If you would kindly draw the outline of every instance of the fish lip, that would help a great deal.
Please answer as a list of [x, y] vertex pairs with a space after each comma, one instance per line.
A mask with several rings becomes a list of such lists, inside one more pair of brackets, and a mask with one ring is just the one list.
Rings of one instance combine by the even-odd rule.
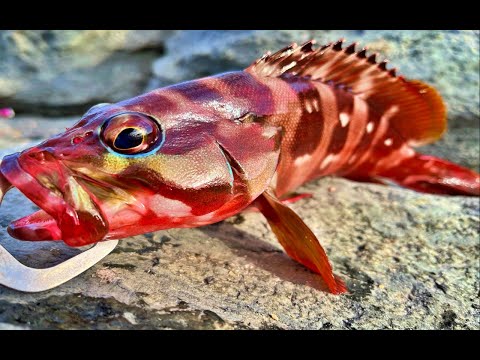
[[21, 166], [19, 159], [21, 153], [13, 153], [15, 154], [6, 155], [2, 160], [0, 164], [0, 172], [8, 181], [11, 185], [19, 190], [25, 196], [48, 214], [53, 217], [59, 212], [64, 211], [68, 205], [64, 199], [56, 194], [51, 190], [42, 185], [37, 179]]
[[[58, 240], [63, 239], [69, 246], [81, 246], [102, 240], [108, 232], [108, 223], [93, 198], [89, 195], [89, 200], [94, 207], [99, 210], [97, 214], [93, 214], [81, 210], [66, 201], [67, 192], [72, 192], [72, 189], [60, 189], [58, 184], [54, 184], [61, 196], [54, 191], [46, 187], [29, 171], [32, 164], [21, 160], [27, 155], [22, 152], [5, 156], [0, 163], [0, 174], [10, 183], [10, 187], [16, 187], [19, 191], [40, 208], [56, 222], [56, 226], [51, 227], [50, 238], [46, 238], [44, 229], [39, 226], [37, 233], [42, 235], [31, 237], [33, 231], [21, 232], [15, 232], [15, 224], [21, 224], [24, 219], [37, 213], [18, 219], [11, 223], [7, 230], [12, 236], [21, 240]], [[61, 177], [75, 179], [64, 166], [55, 159]], [[41, 166], [41, 163], [33, 163], [33, 166]], [[6, 182], [3, 181], [2, 187], [7, 188]], [[77, 183], [78, 188], [82, 186]]]
[[[50, 201], [44, 201], [40, 204], [37, 198], [30, 195], [52, 192], [41, 185], [38, 181], [22, 168], [18, 160], [19, 153], [15, 153], [4, 157], [0, 164], [0, 189], [1, 187], [0, 200], [11, 188], [15, 187], [23, 194], [38, 206], [42, 208], [42, 210], [15, 220], [11, 222], [7, 228], [9, 235], [20, 240], [61, 240], [61, 232], [52, 214], [45, 211], [45, 206]], [[44, 220], [50, 218], [49, 224], [43, 223], [41, 227], [39, 223], [30, 220], [40, 213], [44, 213]], [[56, 207], [63, 206], [62, 201], [57, 201]], [[22, 191], [27, 188], [29, 191]]]

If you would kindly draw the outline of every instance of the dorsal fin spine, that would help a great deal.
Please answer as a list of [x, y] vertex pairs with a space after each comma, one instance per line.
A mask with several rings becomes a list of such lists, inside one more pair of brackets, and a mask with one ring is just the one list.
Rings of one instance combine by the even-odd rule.
[[378, 53], [367, 55], [367, 47], [355, 53], [356, 43], [352, 44], [344, 48], [342, 40], [325, 45], [317, 49], [312, 49], [313, 42], [308, 42], [300, 46], [293, 44], [273, 54], [265, 56], [245, 70], [260, 77], [270, 77], [297, 76], [329, 84], [338, 89], [351, 92], [366, 101], [380, 116], [394, 105], [398, 108], [397, 112], [389, 121], [406, 140], [409, 144], [416, 145], [426, 144], [435, 140], [446, 130], [446, 113], [444, 104], [439, 94], [432, 87], [417, 81], [409, 81], [400, 76], [396, 76], [396, 68], [387, 70], [387, 60], [377, 63]]

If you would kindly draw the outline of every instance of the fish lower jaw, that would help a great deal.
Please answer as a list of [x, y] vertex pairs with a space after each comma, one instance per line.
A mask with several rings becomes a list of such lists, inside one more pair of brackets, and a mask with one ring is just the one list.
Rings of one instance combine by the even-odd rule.
[[[48, 240], [59, 240], [61, 237], [61, 232], [52, 216], [48, 215], [44, 210], [40, 210], [34, 213], [16, 220], [9, 224], [6, 231], [13, 237], [20, 240], [31, 240], [35, 241]], [[8, 191], [14, 187], [0, 171], [0, 204]]]
[[54, 218], [42, 210], [36, 212], [11, 222], [7, 228], [9, 235], [19, 240], [35, 241], [61, 240], [62, 236], [61, 231]]

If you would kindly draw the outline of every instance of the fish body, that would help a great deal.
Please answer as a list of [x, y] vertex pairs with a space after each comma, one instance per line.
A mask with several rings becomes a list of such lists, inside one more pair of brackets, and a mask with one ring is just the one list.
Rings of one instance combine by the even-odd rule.
[[365, 51], [355, 52], [355, 44], [343, 49], [342, 41], [314, 50], [310, 41], [301, 46], [293, 45], [258, 60], [245, 70], [195, 80], [163, 88], [114, 104], [100, 104], [92, 108], [72, 128], [32, 148], [5, 157], [0, 166], [0, 199], [9, 188], [16, 187], [43, 210], [13, 222], [7, 229], [12, 236], [25, 240], [63, 240], [71, 246], [80, 246], [108, 239], [115, 239], [168, 228], [202, 226], [220, 221], [253, 206], [262, 212], [289, 256], [321, 275], [331, 293], [346, 292], [345, 284], [333, 273], [326, 254], [315, 235], [285, 203], [299, 186], [318, 177], [332, 175], [365, 181], [391, 182], [420, 191], [443, 194], [480, 195], [480, 174], [443, 160], [419, 154], [412, 148], [438, 139], [446, 129], [446, 110], [440, 95], [428, 85], [399, 77], [383, 63], [377, 64], [374, 56], [367, 57]]

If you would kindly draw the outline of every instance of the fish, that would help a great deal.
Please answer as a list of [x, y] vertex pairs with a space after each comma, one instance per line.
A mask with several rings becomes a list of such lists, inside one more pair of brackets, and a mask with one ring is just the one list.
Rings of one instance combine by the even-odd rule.
[[300, 45], [294, 43], [274, 53], [267, 53], [244, 70], [224, 73], [160, 88], [114, 104], [104, 103], [93, 106], [71, 128], [31, 148], [3, 157], [0, 166], [0, 200], [13, 186], [39, 207], [39, 211], [12, 222], [6, 230], [15, 239], [34, 241], [61, 240], [74, 247], [166, 229], [199, 227], [218, 222], [249, 209], [255, 209], [263, 215], [286, 253], [293, 259], [319, 275], [331, 294], [348, 293], [346, 283], [335, 274], [326, 252], [317, 237], [288, 203], [307, 196], [294, 192], [301, 185], [323, 176], [338, 176], [353, 180], [396, 185], [421, 192], [443, 195], [480, 196], [480, 174], [449, 161], [417, 152], [414, 148], [436, 141], [446, 132], [446, 107], [438, 91], [421, 81], [408, 79], [387, 68], [387, 61], [377, 61], [378, 54], [368, 54], [355, 43], [345, 47], [342, 39], [323, 46], [316, 46], [313, 40]]

